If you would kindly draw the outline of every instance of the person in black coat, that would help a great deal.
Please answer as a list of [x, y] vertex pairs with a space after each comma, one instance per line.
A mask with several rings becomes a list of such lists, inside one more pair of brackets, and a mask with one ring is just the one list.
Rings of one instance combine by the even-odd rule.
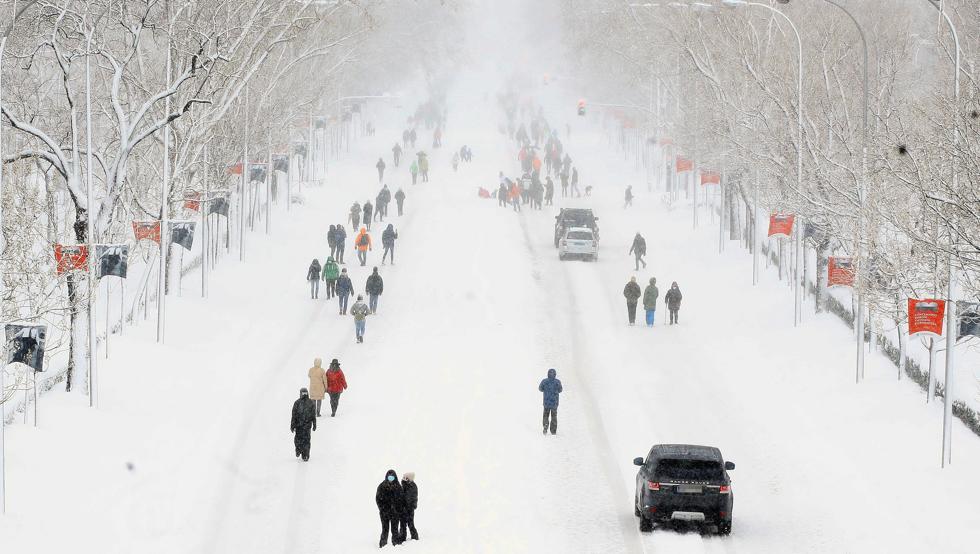
[[316, 413], [315, 404], [313, 400], [309, 398], [308, 388], [300, 388], [300, 398], [293, 403], [290, 430], [294, 435], [294, 442], [296, 457], [302, 456], [303, 461], [309, 461], [311, 442], [311, 430], [316, 431]]
[[378, 268], [374, 267], [372, 274], [367, 278], [365, 290], [369, 296], [369, 308], [371, 314], [375, 314], [378, 306], [379, 297], [383, 292], [383, 280], [378, 272]]
[[347, 315], [348, 303], [349, 298], [353, 292], [353, 285], [347, 273], [347, 269], [343, 268], [335, 286], [335, 291], [338, 298], [340, 315]]
[[402, 515], [401, 528], [401, 537], [402, 541], [408, 540], [406, 534], [410, 533], [412, 540], [420, 540], [414, 522], [414, 515], [418, 502], [418, 489], [414, 480], [416, 475], [412, 472], [405, 472], [401, 483], [404, 496], [404, 510]]
[[335, 261], [339, 264], [344, 264], [344, 254], [347, 235], [343, 225], [337, 224], [334, 230], [335, 250], [336, 252], [334, 256]]
[[368, 231], [372, 230], [371, 229], [371, 225], [374, 208], [368, 199], [363, 206], [363, 215], [362, 219]]
[[403, 216], [403, 211], [404, 203], [406, 196], [402, 189], [400, 187], [393, 196], [396, 202], [399, 216]]
[[632, 243], [629, 253], [635, 255], [635, 268], [638, 272], [641, 262], [644, 268], [647, 266], [646, 262], [642, 259], [646, 252], [646, 242], [639, 232], [637, 232]]
[[682, 298], [682, 295], [676, 282], [673, 282], [664, 299], [669, 312], [669, 320], [670, 324], [676, 324], [678, 313]]
[[643, 295], [634, 275], [625, 287], [623, 293], [626, 298], [628, 314], [629, 325], [634, 326], [638, 299]]
[[391, 262], [394, 266], [394, 251], [395, 241], [398, 237], [398, 233], [394, 229], [392, 224], [388, 224], [386, 229], [382, 232], [382, 244], [384, 249], [383, 253], [382, 264], [383, 266], [390, 252]]
[[336, 230], [334, 225], [330, 225], [327, 234], [327, 238], [328, 246], [330, 250], [330, 257], [332, 257], [336, 260], [337, 259], [336, 250]]
[[402, 487], [399, 483], [396, 472], [390, 469], [386, 472], [385, 480], [378, 485], [376, 493], [376, 503], [378, 507], [382, 528], [379, 547], [383, 547], [387, 544], [390, 528], [393, 544], [400, 544], [400, 521], [402, 516], [404, 504], [404, 493]]
[[314, 259], [308, 269], [307, 279], [310, 283], [311, 299], [316, 299], [318, 296], [320, 275], [321, 273], [321, 266], [317, 259]]

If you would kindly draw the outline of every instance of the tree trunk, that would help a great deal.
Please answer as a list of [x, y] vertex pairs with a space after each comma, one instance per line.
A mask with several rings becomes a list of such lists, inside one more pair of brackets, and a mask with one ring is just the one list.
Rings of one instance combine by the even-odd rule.
[[[73, 271], [67, 274], [67, 285], [69, 305], [69, 320], [70, 328], [69, 357], [66, 378], [66, 392], [70, 392], [74, 389], [80, 388], [84, 391], [87, 385], [88, 363], [88, 327], [87, 276], [85, 272]], [[73, 228], [77, 244], [87, 244], [87, 212], [83, 209], [76, 206], [74, 223]], [[94, 255], [93, 251], [88, 255]]]
[[828, 284], [827, 279], [827, 268], [829, 263], [828, 256], [830, 245], [829, 240], [823, 240], [817, 244], [816, 253], [816, 269], [815, 282], [816, 286], [815, 305], [815, 309], [817, 313], [821, 313], [826, 305], [827, 299]]

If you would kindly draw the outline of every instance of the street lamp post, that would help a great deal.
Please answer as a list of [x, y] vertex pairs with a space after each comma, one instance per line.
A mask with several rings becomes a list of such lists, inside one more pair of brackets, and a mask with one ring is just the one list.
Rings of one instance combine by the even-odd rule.
[[[802, 113], [803, 107], [803, 50], [801, 37], [798, 29], [791, 19], [779, 10], [765, 4], [743, 0], [722, 0], [723, 5], [729, 7], [750, 6], [763, 8], [777, 14], [787, 22], [794, 32], [798, 47], [798, 69], [797, 94], [798, 98], [797, 115], [797, 176], [798, 188], [802, 192], [802, 153], [803, 145], [802, 141], [803, 129]], [[797, 214], [795, 229], [797, 246], [796, 251], [796, 262], [797, 274], [794, 280], [794, 326], [798, 326], [802, 319], [802, 289], [800, 281], [802, 274], [802, 234], [799, 214]]]

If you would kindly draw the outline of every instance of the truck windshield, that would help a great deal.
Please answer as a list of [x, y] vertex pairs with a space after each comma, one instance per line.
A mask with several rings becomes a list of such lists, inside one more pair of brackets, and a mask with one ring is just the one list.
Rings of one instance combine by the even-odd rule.
[[690, 481], [717, 481], [723, 479], [722, 467], [720, 463], [715, 461], [679, 459], [661, 459], [658, 464], [655, 473], [656, 478], [663, 481], [679, 480]]

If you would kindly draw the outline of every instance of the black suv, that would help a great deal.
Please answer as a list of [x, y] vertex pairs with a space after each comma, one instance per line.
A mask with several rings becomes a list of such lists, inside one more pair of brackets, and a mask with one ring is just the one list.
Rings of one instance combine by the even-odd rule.
[[635, 515], [640, 518], [640, 531], [651, 532], [655, 523], [665, 523], [676, 520], [697, 522], [716, 526], [720, 534], [727, 535], [731, 533], [732, 525], [733, 495], [728, 471], [734, 470], [735, 464], [724, 460], [719, 449], [714, 447], [678, 444], [653, 445], [645, 460], [639, 457], [634, 459], [634, 465], [640, 466], [636, 479], [636, 488], [634, 504]]
[[599, 231], [597, 222], [598, 218], [594, 216], [592, 209], [574, 208], [562, 208], [557, 216], [555, 216], [556, 221], [554, 232], [554, 246], [557, 248], [561, 239], [564, 235], [567, 228], [574, 227], [586, 227], [592, 229], [594, 236], [598, 241]]

